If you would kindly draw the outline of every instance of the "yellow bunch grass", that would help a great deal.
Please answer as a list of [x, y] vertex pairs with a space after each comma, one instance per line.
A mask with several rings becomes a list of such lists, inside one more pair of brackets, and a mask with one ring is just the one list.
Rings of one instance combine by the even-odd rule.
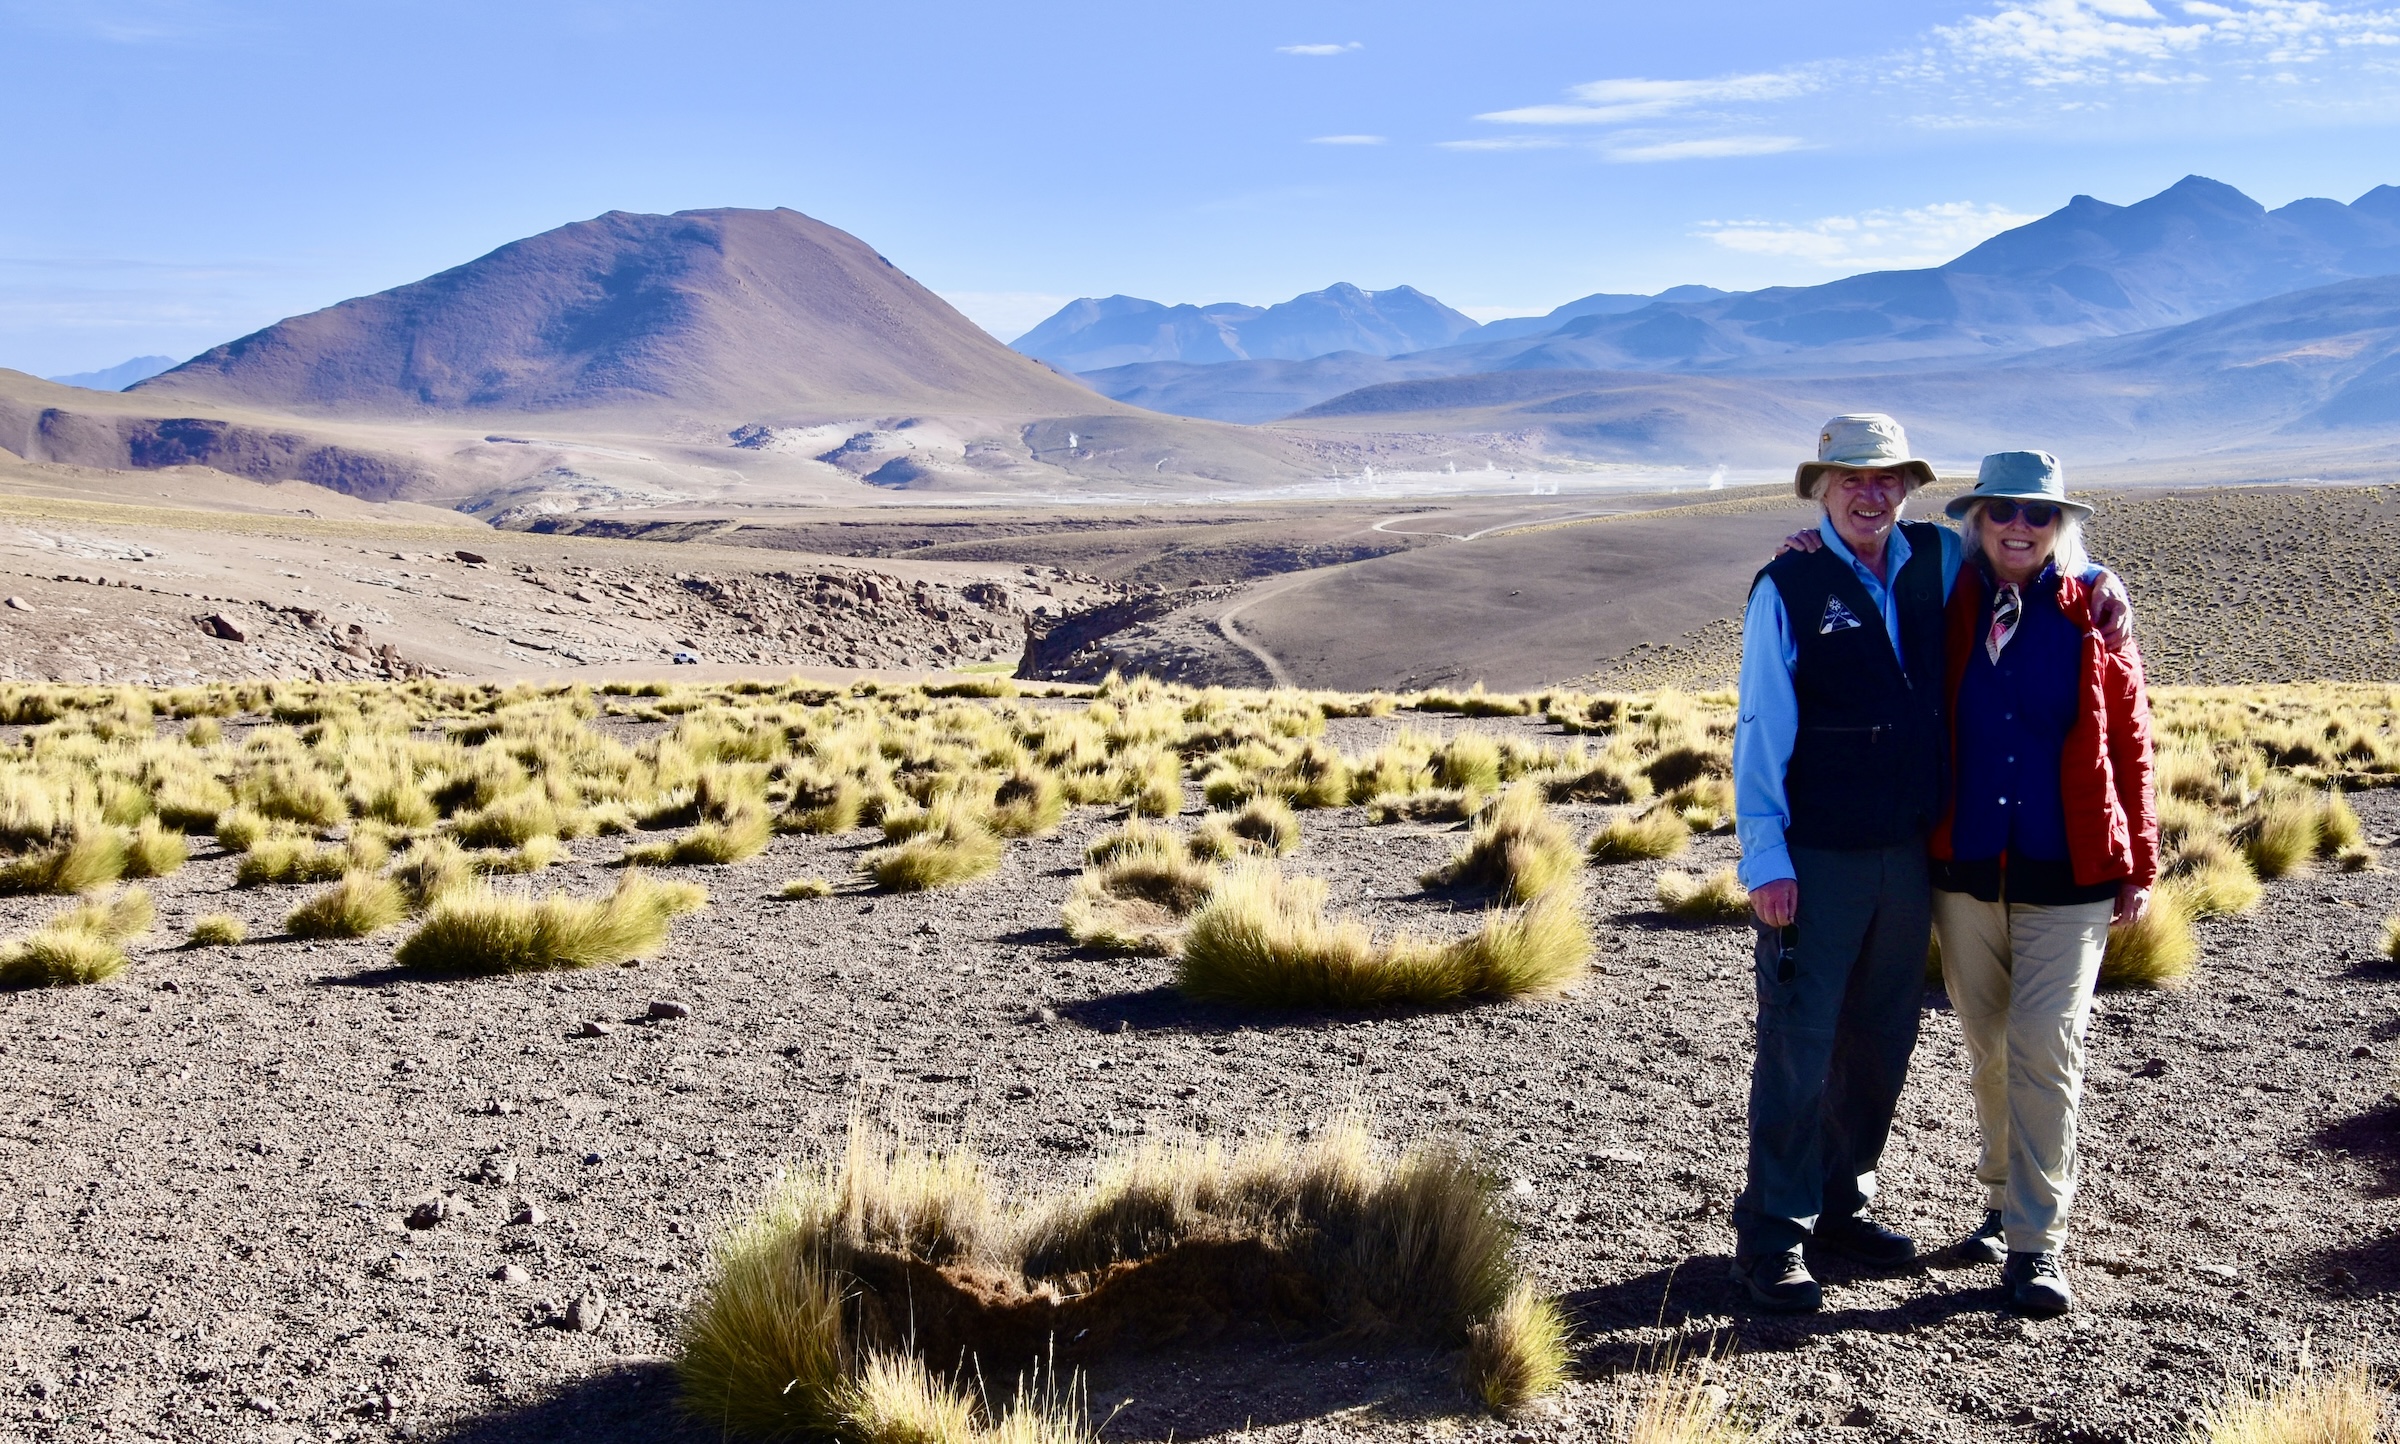
[[1077, 944], [1102, 951], [1171, 955], [1180, 942], [1186, 920], [1208, 899], [1217, 878], [1216, 868], [1178, 853], [1124, 853], [1082, 873], [1062, 910], [1062, 924]]
[[1598, 865], [1647, 860], [1661, 860], [1679, 855], [1689, 845], [1690, 829], [1673, 809], [1655, 806], [1639, 814], [1614, 817], [1594, 833], [1586, 848], [1590, 860]]
[[1574, 876], [1580, 863], [1570, 831], [1545, 807], [1538, 785], [1521, 781], [1507, 789], [1477, 823], [1464, 847], [1442, 866], [1421, 879], [1428, 887], [1470, 887], [1495, 892], [1514, 904], [1524, 902]]
[[350, 871], [332, 887], [308, 899], [287, 916], [284, 929], [292, 936], [306, 938], [362, 938], [403, 921], [409, 914], [408, 902], [399, 884], [372, 872]]
[[654, 955], [666, 942], [671, 918], [704, 904], [706, 892], [692, 884], [662, 884], [637, 871], [628, 871], [605, 899], [574, 898], [557, 892], [538, 899], [476, 888], [449, 891], [436, 898], [419, 928], [399, 946], [394, 959], [400, 966], [438, 972], [508, 972], [597, 966]]
[[0, 988], [25, 988], [80, 985], [105, 981], [121, 974], [130, 965], [124, 949], [127, 942], [149, 931], [155, 915], [147, 892], [133, 887], [109, 899], [88, 901], [57, 915], [33, 931], [0, 944]]
[[205, 914], [195, 920], [190, 931], [189, 945], [195, 947], [229, 946], [241, 943], [247, 937], [247, 927], [239, 917], [226, 913]]
[[2225, 1396], [2186, 1428], [2192, 1444], [2376, 1444], [2387, 1437], [2392, 1421], [2392, 1395], [2378, 1383], [2364, 1358], [2334, 1369], [2317, 1369], [2304, 1351], [2297, 1372], [2278, 1383], [2241, 1382], [2230, 1385]]
[[975, 809], [958, 799], [945, 797], [929, 810], [926, 827], [903, 842], [867, 853], [860, 866], [882, 887], [897, 892], [924, 891], [960, 886], [990, 874], [998, 868], [1003, 852], [1001, 841], [987, 829]]
[[2192, 901], [2186, 884], [2170, 880], [2155, 889], [2143, 916], [2131, 925], [2111, 928], [2098, 979], [2102, 987], [2172, 987], [2189, 976], [2199, 951], [2191, 930]]
[[1672, 868], [1660, 873], [1656, 881], [1656, 897], [1666, 913], [1688, 921], [1723, 924], [1746, 922], [1752, 916], [1746, 892], [1733, 869], [1725, 868], [1701, 878]]

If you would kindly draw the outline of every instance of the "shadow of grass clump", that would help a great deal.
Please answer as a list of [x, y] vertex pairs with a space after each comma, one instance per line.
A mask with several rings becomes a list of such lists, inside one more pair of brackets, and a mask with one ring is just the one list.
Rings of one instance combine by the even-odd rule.
[[1094, 1183], [1074, 1196], [1009, 1206], [992, 1197], [972, 1156], [908, 1153], [856, 1130], [840, 1166], [779, 1181], [761, 1208], [720, 1243], [707, 1289], [682, 1331], [678, 1362], [688, 1409], [732, 1436], [769, 1439], [805, 1434], [873, 1444], [1012, 1436], [1027, 1442], [1088, 1437], [1088, 1423], [1053, 1391], [982, 1418], [970, 1381], [1029, 1359], [1071, 1365], [1262, 1321], [1321, 1335], [1429, 1343], [1464, 1351], [1469, 1384], [1493, 1407], [1508, 1408], [1558, 1383], [1566, 1362], [1564, 1317], [1520, 1277], [1507, 1256], [1514, 1232], [1493, 1205], [1493, 1181], [1456, 1150], [1424, 1144], [1393, 1156], [1348, 1121], [1299, 1146], [1281, 1135], [1230, 1153], [1214, 1145], [1150, 1149], [1103, 1164]]

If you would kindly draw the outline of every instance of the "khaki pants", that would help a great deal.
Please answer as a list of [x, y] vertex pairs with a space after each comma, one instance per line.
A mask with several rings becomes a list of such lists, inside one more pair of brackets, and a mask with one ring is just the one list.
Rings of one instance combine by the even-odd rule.
[[1987, 1188], [1988, 1207], [2002, 1211], [2007, 1247], [2013, 1252], [2054, 1252], [2062, 1247], [2078, 1172], [2076, 1136], [2089, 1016], [2112, 911], [2111, 902], [2049, 906], [1982, 902], [1964, 893], [1936, 890], [1932, 900], [1945, 986], [1964, 1035], [1981, 1138], [1977, 1177]]

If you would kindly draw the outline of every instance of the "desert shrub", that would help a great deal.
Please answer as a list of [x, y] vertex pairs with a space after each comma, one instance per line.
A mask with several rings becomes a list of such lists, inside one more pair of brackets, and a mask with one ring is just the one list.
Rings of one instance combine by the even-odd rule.
[[1465, 821], [1481, 810], [1484, 794], [1456, 789], [1431, 789], [1403, 795], [1380, 794], [1369, 800], [1366, 814], [1374, 823]]
[[211, 833], [217, 829], [219, 816], [234, 805], [232, 794], [223, 784], [205, 773], [180, 772], [162, 781], [154, 798], [154, 814], [163, 825], [187, 833]]
[[1736, 806], [1734, 791], [1730, 780], [1713, 776], [1705, 776], [1684, 784], [1663, 796], [1662, 805], [1673, 811], [1694, 831], [1713, 831], [1731, 826]]
[[861, 824], [867, 798], [866, 788], [853, 777], [843, 775], [834, 777], [804, 777], [797, 784], [791, 800], [778, 825], [785, 831], [815, 834], [836, 834], [850, 831]]
[[1079, 879], [1062, 909], [1062, 925], [1079, 945], [1103, 951], [1170, 955], [1180, 941], [1186, 920], [1209, 897], [1217, 874], [1213, 866], [1177, 853], [1144, 853], [1118, 855], [1087, 871]]
[[651, 956], [665, 943], [671, 918], [703, 905], [706, 892], [692, 884], [662, 884], [637, 871], [628, 871], [605, 899], [576, 898], [556, 893], [537, 899], [474, 888], [448, 891], [436, 898], [420, 926], [394, 953], [399, 966], [438, 972], [504, 972], [587, 967]]
[[1565, 1383], [1571, 1356], [1567, 1319], [1555, 1300], [1540, 1293], [1528, 1283], [1520, 1282], [1491, 1315], [1469, 1326], [1465, 1366], [1468, 1382], [1486, 1407], [1507, 1415]]
[[2130, 926], [2111, 927], [2098, 981], [2102, 987], [2170, 987], [2188, 976], [2199, 951], [2191, 930], [2191, 908], [2184, 886], [2171, 881], [2155, 889], [2143, 916]]
[[188, 945], [195, 947], [229, 946], [241, 943], [247, 936], [246, 926], [238, 916], [224, 913], [202, 915], [193, 922]]
[[239, 853], [249, 851], [264, 837], [290, 832], [287, 826], [270, 822], [252, 809], [238, 805], [219, 814], [214, 823], [213, 832], [219, 844], [227, 850]]
[[[758, 1211], [721, 1237], [702, 1291], [676, 1342], [685, 1409], [734, 1437], [821, 1437], [863, 1444], [976, 1444], [983, 1428], [1016, 1444], [1075, 1439], [1087, 1428], [1079, 1414], [1021, 1390], [1014, 1408], [987, 1422], [965, 1380], [1007, 1360], [1039, 1357], [1077, 1369], [1123, 1342], [1172, 1338], [1179, 1318], [1243, 1316], [1271, 1299], [1280, 1318], [1317, 1332], [1473, 1349], [1478, 1390], [1506, 1394], [1511, 1377], [1539, 1386], [1550, 1376], [1512, 1351], [1539, 1344], [1542, 1312], [1507, 1259], [1513, 1232], [1493, 1202], [1493, 1179], [1457, 1151], [1424, 1143], [1395, 1156], [1348, 1123], [1321, 1130], [1303, 1146], [1279, 1134], [1230, 1152], [1214, 1145], [1153, 1149], [1107, 1161], [1081, 1193], [1005, 1204], [991, 1196], [972, 1157], [911, 1154], [856, 1134], [840, 1165], [777, 1179]], [[933, 1374], [928, 1359], [960, 1370], [958, 1383]]]
[[370, 872], [348, 871], [334, 886], [308, 899], [286, 916], [285, 929], [291, 936], [306, 938], [363, 938], [406, 919], [409, 909], [403, 890], [394, 881]]
[[515, 849], [478, 849], [466, 851], [463, 855], [474, 873], [484, 875], [517, 875], [533, 873], [571, 859], [572, 854], [564, 842], [552, 835], [536, 834]]
[[833, 883], [821, 877], [808, 876], [787, 879], [778, 889], [777, 896], [785, 900], [803, 900], [820, 899], [832, 896], [834, 892]]
[[752, 808], [736, 813], [723, 821], [702, 822], [679, 838], [629, 848], [621, 861], [631, 865], [727, 865], [746, 860], [763, 851], [771, 838], [771, 825], [764, 809]]
[[189, 857], [189, 847], [182, 833], [168, 829], [155, 817], [146, 817], [136, 826], [127, 842], [125, 876], [137, 878], [158, 878], [168, 876], [182, 867]]
[[1733, 869], [1726, 868], [1700, 879], [1674, 868], [1661, 872], [1656, 883], [1656, 894], [1662, 909], [1672, 916], [1695, 922], [1728, 924], [1748, 921], [1751, 916], [1747, 894]]
[[1501, 781], [1501, 757], [1499, 745], [1485, 733], [1461, 732], [1453, 737], [1435, 753], [1433, 760], [1436, 777], [1443, 787], [1487, 795], [1497, 790]]
[[2259, 799], [2242, 826], [2245, 854], [2259, 876], [2270, 879], [2286, 876], [2316, 856], [2321, 835], [2322, 809], [2317, 798], [2305, 792], [2295, 790], [2270, 793]]
[[57, 915], [30, 932], [0, 944], [0, 988], [25, 988], [78, 985], [105, 981], [122, 973], [129, 965], [124, 945], [149, 930], [155, 917], [150, 899], [144, 890], [132, 887], [110, 899], [87, 901]]
[[2338, 869], [2345, 872], [2369, 872], [2379, 870], [2379, 855], [2375, 849], [2362, 843], [2343, 846], [2333, 854], [2332, 860]]
[[359, 816], [405, 828], [427, 827], [439, 820], [440, 814], [433, 801], [412, 777], [403, 775], [383, 779], [365, 793], [358, 803]]
[[0, 894], [80, 894], [112, 883], [126, 875], [129, 861], [128, 835], [113, 827], [91, 826], [77, 829], [64, 839], [0, 863]]
[[1567, 827], [1547, 811], [1538, 787], [1523, 782], [1512, 785], [1477, 823], [1464, 847], [1442, 866], [1421, 879], [1429, 887], [1471, 887], [1498, 893], [1511, 902], [1522, 903], [1575, 874], [1580, 859]]
[[1065, 815], [1067, 805], [1064, 789], [1058, 777], [1040, 768], [1019, 767], [998, 783], [987, 817], [987, 827], [1002, 837], [1022, 838], [1043, 835], [1055, 829]]
[[1260, 797], [1247, 803], [1225, 823], [1226, 831], [1247, 851], [1263, 855], [1284, 856], [1296, 850], [1301, 840], [1299, 823], [1290, 806], [1276, 797]]
[[2279, 1382], [2247, 1381], [2230, 1384], [2222, 1400], [2203, 1410], [2187, 1432], [2192, 1444], [2373, 1444], [2390, 1436], [2393, 1402], [2363, 1358], [2333, 1369], [2318, 1369], [2304, 1348], [2295, 1374]]
[[1366, 1007], [1405, 1003], [1423, 1005], [1557, 989], [1577, 975], [1588, 960], [1591, 944], [1573, 888], [1552, 888], [1523, 908], [1494, 911], [1475, 936], [1442, 945], [1406, 935], [1381, 943], [1355, 918], [1326, 919], [1326, 885], [1319, 879], [1286, 876], [1268, 864], [1250, 862], [1224, 875], [1189, 924], [1180, 953], [1179, 987], [1195, 999], [1281, 1007]]
[[243, 887], [336, 880], [360, 863], [346, 847], [321, 846], [306, 837], [288, 834], [266, 835], [244, 854], [236, 872], [236, 885]]
[[905, 841], [867, 853], [861, 864], [881, 887], [900, 892], [933, 890], [963, 885], [996, 871], [1003, 854], [1002, 842], [985, 827], [972, 808], [954, 799], [943, 799], [928, 811], [927, 825]]
[[1664, 806], [1652, 808], [1636, 816], [1622, 816], [1609, 820], [1596, 832], [1587, 845], [1588, 857], [1596, 864], [1609, 864], [1645, 860], [1661, 860], [1679, 855], [1688, 845], [1691, 832], [1677, 812]]

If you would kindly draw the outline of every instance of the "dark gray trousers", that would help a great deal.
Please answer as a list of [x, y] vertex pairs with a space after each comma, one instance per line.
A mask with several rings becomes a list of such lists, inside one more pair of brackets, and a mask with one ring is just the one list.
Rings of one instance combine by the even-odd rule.
[[1757, 1047], [1749, 1103], [1747, 1184], [1733, 1207], [1738, 1251], [1744, 1258], [1799, 1246], [1822, 1216], [1845, 1217], [1863, 1210], [1875, 1191], [1875, 1174], [1916, 1042], [1930, 936], [1930, 891], [1923, 843], [1880, 850], [1790, 849], [1799, 897], [1795, 943], [1787, 950], [1774, 930], [1759, 929]]

